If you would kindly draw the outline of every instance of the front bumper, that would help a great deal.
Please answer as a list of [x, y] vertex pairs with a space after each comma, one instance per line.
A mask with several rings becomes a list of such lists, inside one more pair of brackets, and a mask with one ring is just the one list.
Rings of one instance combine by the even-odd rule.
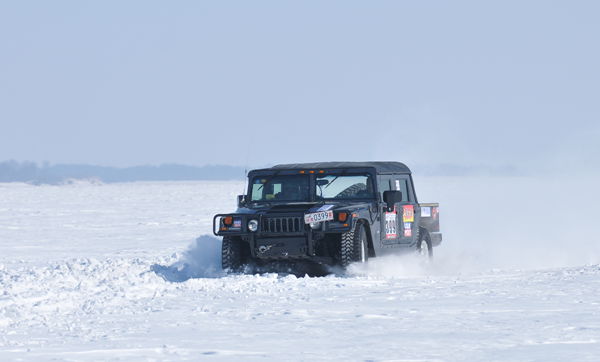
[[298, 258], [304, 258], [310, 256], [309, 247], [309, 240], [305, 237], [287, 237], [284, 238], [255, 239], [254, 255], [255, 257], [267, 259]]
[[[277, 214], [217, 214], [213, 219], [213, 233], [217, 236], [227, 236], [236, 237], [248, 243], [253, 258], [268, 259], [303, 259], [307, 258], [316, 259], [315, 245], [320, 240], [324, 238], [326, 234], [338, 234], [349, 231], [353, 222], [349, 220], [344, 223], [330, 221], [321, 223], [320, 228], [314, 229], [303, 222], [303, 215]], [[234, 219], [239, 218], [241, 222], [241, 227], [228, 227], [223, 224], [220, 218], [231, 215]], [[247, 224], [251, 220], [257, 220], [259, 224], [258, 230], [254, 232], [248, 231]], [[301, 217], [301, 222], [293, 223]], [[276, 224], [272, 220], [277, 220]]]

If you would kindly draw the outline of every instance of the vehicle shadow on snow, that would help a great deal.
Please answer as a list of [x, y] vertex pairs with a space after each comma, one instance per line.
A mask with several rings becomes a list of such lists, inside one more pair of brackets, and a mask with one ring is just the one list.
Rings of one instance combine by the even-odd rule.
[[303, 262], [299, 261], [293, 262], [287, 262], [281, 261], [279, 262], [272, 262], [260, 265], [247, 265], [244, 270], [244, 274], [255, 274], [274, 273], [282, 275], [293, 275], [297, 277], [302, 277], [306, 276], [311, 277], [321, 277], [333, 274], [342, 274], [341, 270], [338, 271], [334, 268], [326, 265], [322, 265], [310, 262]]
[[[194, 243], [185, 251], [180, 259], [170, 265], [153, 264], [150, 269], [168, 282], [184, 282], [192, 278], [216, 278], [223, 277], [227, 275], [221, 268], [221, 239], [210, 235], [202, 235], [196, 239]], [[258, 265], [252, 264], [245, 267], [243, 274], [254, 274], [275, 273], [283, 275], [294, 275], [298, 277], [309, 276], [325, 276], [331, 274], [337, 274], [340, 272], [330, 267], [307, 262], [303, 263], [299, 262], [273, 262], [271, 263]]]

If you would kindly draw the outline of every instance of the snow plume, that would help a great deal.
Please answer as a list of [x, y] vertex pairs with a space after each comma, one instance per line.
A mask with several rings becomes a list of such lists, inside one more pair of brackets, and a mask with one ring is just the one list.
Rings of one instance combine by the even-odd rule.
[[440, 205], [440, 219], [443, 243], [434, 249], [434, 259], [432, 263], [427, 263], [412, 254], [379, 257], [370, 259], [367, 266], [352, 265], [349, 269], [349, 274], [389, 278], [406, 278], [426, 276], [453, 276], [501, 270], [532, 270], [600, 264], [600, 238], [595, 230], [598, 215], [597, 206], [600, 202], [600, 192], [596, 191], [600, 180], [594, 176], [569, 176], [544, 175], [515, 177], [483, 177], [414, 177], [420, 202], [438, 201]]
[[152, 270], [166, 280], [173, 282], [182, 282], [192, 278], [212, 278], [222, 276], [221, 259], [221, 239], [208, 235], [202, 235], [196, 239], [184, 253], [178, 258], [180, 259], [168, 266], [156, 264], [152, 265]]
[[442, 245], [434, 250], [436, 264], [461, 266], [457, 270], [524, 269], [537, 269], [596, 264], [600, 263], [600, 238], [595, 230], [598, 215], [597, 206], [600, 201], [600, 192], [596, 191], [600, 180], [595, 176], [560, 176], [548, 174], [534, 176], [512, 177], [471, 177], [415, 178], [420, 202], [440, 201], [441, 228], [444, 238]]
[[370, 259], [368, 263], [363, 265], [359, 264], [353, 264], [348, 267], [347, 276], [367, 276], [379, 278], [413, 278], [433, 276], [454, 276], [479, 272], [482, 268], [475, 259], [466, 254], [459, 257], [437, 257], [433, 260], [429, 260], [414, 253], [407, 253], [398, 255], [388, 255]]

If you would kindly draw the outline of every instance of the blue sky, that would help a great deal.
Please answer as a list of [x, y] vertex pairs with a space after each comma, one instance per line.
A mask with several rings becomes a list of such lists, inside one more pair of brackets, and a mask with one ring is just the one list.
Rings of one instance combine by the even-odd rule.
[[545, 168], [598, 166], [600, 130], [600, 90], [599, 3], [591, 1], [411, 1], [301, 1], [197, 1], [157, 2], [5, 1], [0, 3], [0, 160], [8, 159], [124, 166], [173, 162], [195, 165], [224, 164], [259, 166], [270, 163], [330, 160], [399, 160], [411, 164], [507, 165]]

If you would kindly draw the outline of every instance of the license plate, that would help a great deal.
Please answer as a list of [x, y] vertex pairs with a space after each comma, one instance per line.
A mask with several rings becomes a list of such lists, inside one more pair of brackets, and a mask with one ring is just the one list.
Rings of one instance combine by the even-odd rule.
[[306, 224], [332, 220], [334, 219], [333, 211], [329, 210], [330, 211], [325, 211], [313, 213], [308, 214], [304, 215], [304, 220]]

